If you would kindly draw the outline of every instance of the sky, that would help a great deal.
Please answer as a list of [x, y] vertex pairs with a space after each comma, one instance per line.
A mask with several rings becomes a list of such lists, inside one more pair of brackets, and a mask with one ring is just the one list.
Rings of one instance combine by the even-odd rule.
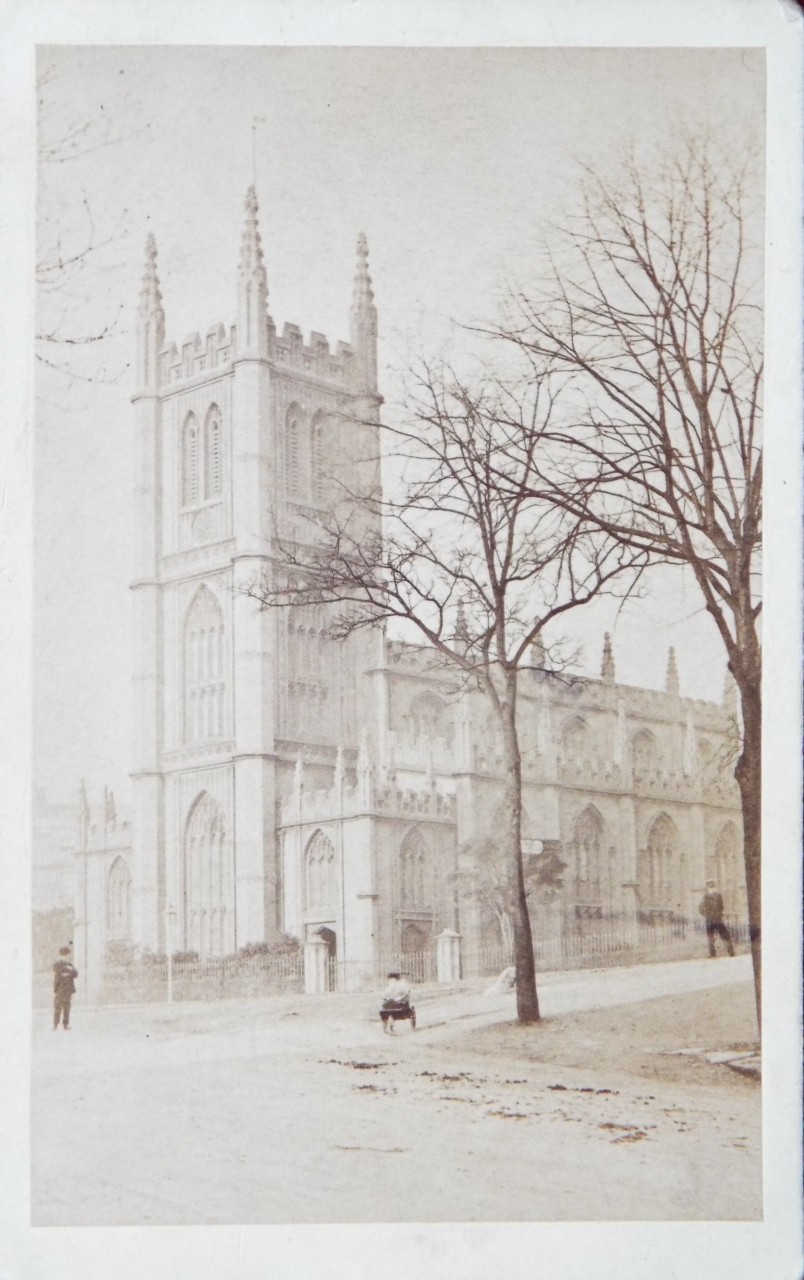
[[[137, 299], [147, 233], [155, 234], [169, 340], [234, 320], [237, 266], [245, 190], [256, 175], [273, 319], [346, 340], [357, 232], [366, 231], [379, 320], [381, 389], [392, 412], [410, 356], [437, 350], [461, 324], [493, 322], [509, 284], [528, 282], [543, 243], [571, 206], [580, 162], [613, 174], [631, 143], [647, 156], [673, 145], [682, 127], [711, 130], [736, 147], [762, 145], [765, 71], [761, 51], [718, 49], [466, 49], [87, 47], [60, 46], [39, 51], [41, 113], [38, 182], [38, 261], [48, 265], [58, 244], [65, 259], [84, 248], [90, 234], [99, 246], [78, 269], [56, 273], [58, 288], [40, 291], [38, 330], [88, 338], [109, 329], [100, 343], [46, 343], [40, 350], [59, 370], [39, 362], [34, 447], [34, 780], [54, 802], [73, 799], [82, 776], [95, 791], [108, 784], [126, 805], [131, 731], [130, 624], [135, 439], [131, 395]], [[588, 674], [598, 674], [603, 630], [612, 631], [618, 680], [646, 687], [662, 688], [669, 644], [676, 647], [683, 694], [720, 700], [725, 664], [721, 644], [691, 584], [663, 578], [645, 599], [618, 614], [610, 603], [572, 620]]]

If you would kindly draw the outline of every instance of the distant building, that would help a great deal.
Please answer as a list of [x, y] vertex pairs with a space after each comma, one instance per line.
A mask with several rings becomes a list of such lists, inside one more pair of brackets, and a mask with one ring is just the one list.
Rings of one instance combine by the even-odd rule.
[[[348, 495], [379, 492], [377, 325], [365, 238], [359, 237], [348, 345], [313, 332], [307, 344], [293, 323], [277, 331], [268, 311], [268, 288], [253, 187], [248, 193], [237, 285], [237, 324], [167, 344], [153, 237], [149, 237], [139, 307], [136, 412], [138, 437], [139, 567], [134, 583], [135, 729], [132, 829], [108, 820], [92, 825], [84, 794], [78, 849], [82, 945], [97, 974], [108, 941], [128, 939], [138, 947], [221, 955], [286, 931], [301, 938], [321, 930], [337, 958], [368, 962], [380, 952], [426, 950], [443, 928], [457, 929], [469, 949], [499, 938], [493, 917], [461, 886], [480, 842], [494, 837], [501, 794], [500, 750], [494, 721], [480, 694], [459, 696], [457, 681], [425, 651], [369, 631], [340, 644], [329, 638], [324, 610], [261, 611], [245, 591], [262, 576], [276, 573], [277, 540], [306, 537], [317, 516], [345, 503], [371, 534], [374, 519]], [[714, 871], [733, 910], [743, 895], [739, 802], [727, 755], [734, 742], [737, 706], [730, 687], [721, 705], [682, 698], [671, 649], [664, 693], [617, 685], [609, 637], [605, 640], [600, 679], [562, 679], [545, 671], [538, 652], [520, 684], [526, 845], [551, 842], [567, 865], [559, 903], [567, 921], [617, 916], [628, 927], [641, 915], [693, 914], [707, 875]]]
[[42, 913], [73, 906], [75, 877], [75, 808], [73, 804], [55, 803], [50, 800], [42, 788], [34, 785], [31, 807], [32, 881], [32, 909]]

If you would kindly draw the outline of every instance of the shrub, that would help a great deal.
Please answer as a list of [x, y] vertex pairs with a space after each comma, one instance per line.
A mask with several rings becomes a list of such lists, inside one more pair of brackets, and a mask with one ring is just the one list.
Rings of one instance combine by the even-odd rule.
[[298, 954], [301, 948], [299, 940], [291, 935], [284, 934], [273, 940], [246, 944], [237, 951], [237, 956], [244, 959], [261, 956], [266, 957], [278, 957]]

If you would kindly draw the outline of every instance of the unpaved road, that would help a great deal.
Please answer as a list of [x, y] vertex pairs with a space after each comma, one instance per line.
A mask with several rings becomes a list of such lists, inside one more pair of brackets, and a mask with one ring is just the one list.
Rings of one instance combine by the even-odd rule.
[[[759, 1089], [728, 1087], [713, 1074], [711, 1085], [653, 1082], [594, 1065], [556, 1067], [507, 1053], [471, 1053], [472, 1030], [512, 1016], [512, 1002], [476, 993], [422, 1002], [419, 1030], [383, 1037], [365, 997], [293, 998], [207, 1007], [77, 1011], [74, 1031], [53, 1033], [40, 1015], [35, 1029], [33, 1071], [33, 1221], [36, 1226], [418, 1221], [426, 1222], [636, 1219], [754, 1219], [761, 1216]], [[544, 987], [545, 1012], [615, 1005], [652, 995], [745, 979], [741, 959], [722, 965], [659, 966], [615, 974], [558, 975]]]

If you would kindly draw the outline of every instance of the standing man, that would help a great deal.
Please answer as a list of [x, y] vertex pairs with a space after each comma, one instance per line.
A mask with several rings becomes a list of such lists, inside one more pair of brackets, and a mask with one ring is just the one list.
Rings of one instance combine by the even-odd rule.
[[61, 1020], [65, 1030], [69, 1030], [71, 1000], [75, 990], [75, 982], [78, 972], [72, 963], [70, 957], [70, 946], [60, 947], [59, 958], [53, 965], [54, 977], [54, 1011], [53, 1030], [57, 1029]]
[[715, 943], [715, 934], [719, 935], [722, 940], [726, 942], [730, 956], [735, 956], [734, 947], [729, 930], [723, 921], [723, 914], [724, 908], [722, 895], [717, 891], [715, 880], [708, 880], [706, 884], [706, 892], [699, 905], [699, 913], [704, 917], [706, 924], [706, 929], [710, 958], [715, 958], [716, 954]]

